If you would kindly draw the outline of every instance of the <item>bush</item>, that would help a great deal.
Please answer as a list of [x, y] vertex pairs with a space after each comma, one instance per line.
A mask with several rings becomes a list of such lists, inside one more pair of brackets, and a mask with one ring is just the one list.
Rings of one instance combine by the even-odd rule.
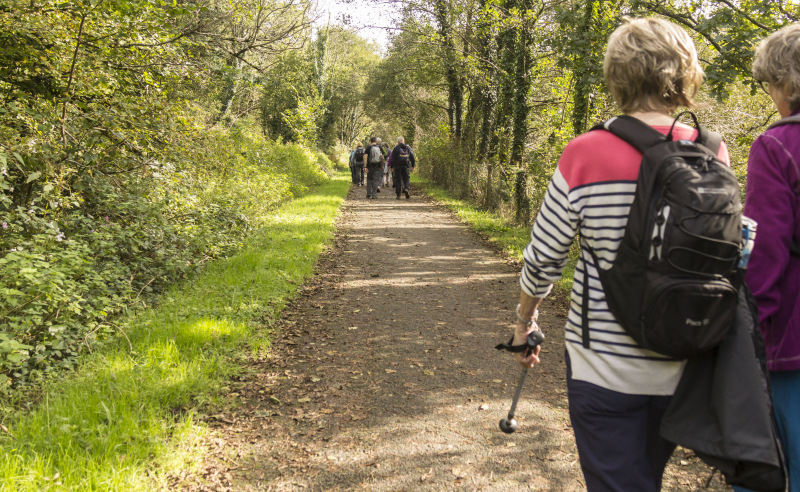
[[[325, 181], [333, 165], [324, 155], [293, 144], [285, 145], [250, 135], [223, 132], [211, 133], [194, 140], [181, 157], [197, 166], [188, 166], [154, 160], [139, 172], [117, 175], [89, 174], [78, 179], [68, 192], [53, 185], [56, 175], [9, 172], [9, 161], [16, 156], [0, 155], [0, 228], [0, 252], [0, 386], [34, 383], [51, 372], [72, 367], [78, 355], [115, 330], [114, 317], [125, 311], [148, 306], [166, 286], [192, 273], [200, 263], [237, 251], [247, 234], [261, 225], [269, 211], [288, 199], [305, 194], [309, 188]], [[21, 183], [27, 187], [24, 207], [19, 198]]]

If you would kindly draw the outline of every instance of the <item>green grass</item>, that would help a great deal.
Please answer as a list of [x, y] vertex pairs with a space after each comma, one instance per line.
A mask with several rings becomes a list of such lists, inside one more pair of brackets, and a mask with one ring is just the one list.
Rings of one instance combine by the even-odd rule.
[[[449, 193], [418, 174], [412, 174], [412, 182], [423, 186], [428, 195], [457, 214], [461, 221], [486, 238], [502, 254], [521, 263], [523, 259], [523, 252], [531, 239], [531, 227], [513, 224], [491, 212], [479, 209], [474, 205], [463, 200], [452, 197]], [[562, 279], [556, 283], [557, 287], [568, 293], [572, 287], [572, 280], [578, 253], [577, 247], [573, 245], [568, 262], [562, 274]]]
[[269, 325], [311, 272], [319, 255], [330, 242], [338, 212], [349, 187], [349, 177], [342, 173], [315, 191], [278, 209], [265, 227], [252, 236], [240, 253], [229, 259], [212, 263], [201, 275], [170, 290], [157, 307], [121, 324], [126, 336], [87, 357], [77, 372], [45, 386], [40, 402], [4, 421], [9, 433], [0, 433], [0, 491], [80, 490], [149, 490], [165, 487], [169, 472], [198, 468], [201, 456], [199, 442], [208, 430], [196, 415], [231, 403], [226, 398], [230, 377], [242, 371], [242, 355], [269, 346]]

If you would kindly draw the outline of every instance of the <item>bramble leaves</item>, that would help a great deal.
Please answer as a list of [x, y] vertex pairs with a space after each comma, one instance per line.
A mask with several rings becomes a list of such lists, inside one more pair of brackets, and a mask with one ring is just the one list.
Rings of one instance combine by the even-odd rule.
[[269, 210], [326, 179], [330, 161], [295, 144], [285, 145], [264, 139], [251, 115], [259, 105], [238, 94], [228, 109], [237, 115], [225, 120], [225, 127], [212, 123], [219, 110], [218, 102], [230, 77], [253, 77], [254, 71], [231, 69], [231, 54], [219, 37], [242, 26], [258, 27], [254, 44], [239, 56], [251, 66], [268, 66], [283, 50], [302, 44], [306, 19], [298, 2], [276, 3], [275, 10], [252, 16], [247, 2], [210, 11], [193, 4], [136, 0], [96, 2], [10, 1], [0, 9], [0, 273], [0, 333], [0, 374], [18, 384], [33, 383], [48, 373], [72, 366], [81, 352], [89, 350], [115, 330], [113, 320], [122, 313], [148, 306], [166, 286], [192, 273], [199, 265], [237, 250], [246, 235], [259, 227]]

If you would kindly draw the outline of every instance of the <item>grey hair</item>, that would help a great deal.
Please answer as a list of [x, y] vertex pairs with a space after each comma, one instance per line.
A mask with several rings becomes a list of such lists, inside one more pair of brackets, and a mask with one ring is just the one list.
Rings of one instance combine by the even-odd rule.
[[761, 42], [756, 49], [753, 65], [753, 74], [756, 81], [768, 82], [776, 86], [781, 92], [792, 112], [800, 110], [800, 62], [800, 24], [792, 24], [781, 29], [770, 35]]
[[380, 144], [382, 141], [380, 137], [377, 137], [376, 142]]
[[399, 137], [397, 141], [399, 143], [403, 143], [405, 142], [404, 137]]

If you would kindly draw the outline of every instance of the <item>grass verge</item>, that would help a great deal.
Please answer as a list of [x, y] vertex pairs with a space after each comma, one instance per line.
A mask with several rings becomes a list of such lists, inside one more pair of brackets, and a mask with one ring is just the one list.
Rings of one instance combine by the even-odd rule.
[[[455, 198], [446, 191], [418, 174], [412, 174], [412, 182], [424, 188], [428, 195], [457, 214], [460, 220], [483, 237], [498, 251], [504, 256], [522, 264], [524, 250], [531, 240], [531, 227], [511, 224], [501, 217], [488, 211], [482, 210], [463, 200]], [[561, 278], [556, 284], [556, 288], [567, 294], [571, 291], [573, 275], [578, 253], [577, 248], [573, 247], [570, 252], [570, 256]]]
[[269, 345], [269, 326], [295, 291], [312, 272], [318, 256], [330, 242], [340, 207], [349, 188], [349, 177], [342, 173], [305, 197], [294, 200], [276, 211], [265, 227], [252, 236], [237, 256], [210, 264], [203, 273], [167, 292], [158, 306], [122, 323], [119, 330], [127, 335], [88, 356], [77, 371], [60, 381], [48, 383], [39, 402], [5, 420], [0, 437], [0, 491], [81, 490], [118, 490], [133, 491], [166, 488], [167, 476], [177, 471], [195, 469], [200, 463], [199, 447], [192, 445], [206, 433], [204, 424], [195, 418], [198, 413], [222, 405], [229, 377], [241, 371], [242, 348], [249, 352]]

